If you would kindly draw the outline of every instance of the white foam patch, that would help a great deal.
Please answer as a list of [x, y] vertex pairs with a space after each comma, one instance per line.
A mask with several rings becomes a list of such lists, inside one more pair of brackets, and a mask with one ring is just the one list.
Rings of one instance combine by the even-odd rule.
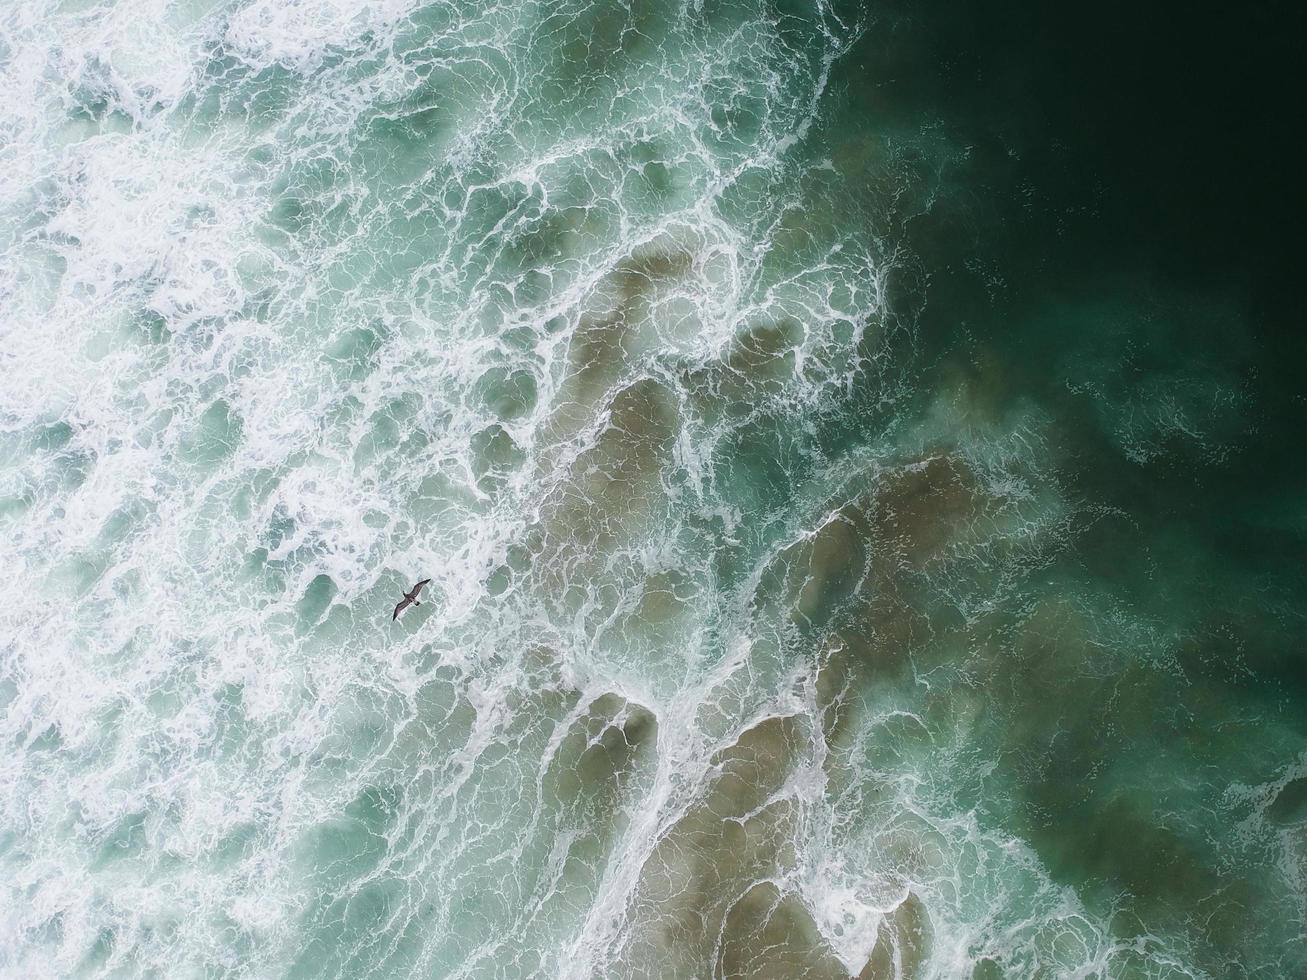
[[227, 39], [242, 55], [262, 63], [278, 62], [301, 68], [307, 67], [331, 48], [348, 49], [372, 33], [390, 28], [416, 5], [413, 0], [381, 0], [361, 6], [349, 0], [253, 0], [240, 6], [229, 20]]

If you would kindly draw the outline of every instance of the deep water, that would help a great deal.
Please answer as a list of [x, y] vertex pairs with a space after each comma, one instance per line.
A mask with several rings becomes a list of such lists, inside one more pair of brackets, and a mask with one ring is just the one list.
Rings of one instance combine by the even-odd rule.
[[[662, 3], [218, 0], [20, 3], [0, 9], [0, 882], [0, 974], [17, 977], [1261, 978], [1307, 973], [1307, 625], [1304, 347], [1297, 297], [1300, 25], [1276, 4], [1217, 10], [1169, 5]], [[428, 576], [422, 603], [391, 623], [393, 603]]]

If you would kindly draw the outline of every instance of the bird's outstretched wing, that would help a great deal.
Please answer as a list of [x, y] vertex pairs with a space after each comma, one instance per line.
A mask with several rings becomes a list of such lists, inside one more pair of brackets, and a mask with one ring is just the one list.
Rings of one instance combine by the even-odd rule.
[[432, 580], [428, 578], [429, 579], [420, 580], [415, 586], [413, 592], [415, 596], [422, 588]]
[[392, 615], [392, 621], [396, 620], [399, 613], [410, 604], [411, 599], [407, 596], [397, 604]]

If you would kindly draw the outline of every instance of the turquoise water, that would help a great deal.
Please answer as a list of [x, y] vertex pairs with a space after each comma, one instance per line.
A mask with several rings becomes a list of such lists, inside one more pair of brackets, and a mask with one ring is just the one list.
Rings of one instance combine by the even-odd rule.
[[[0, 11], [0, 557], [0, 972], [13, 977], [529, 977], [1198, 978], [1295, 976], [1307, 969], [1307, 693], [1300, 664], [1304, 590], [1301, 353], [1275, 288], [1291, 263], [1264, 221], [1286, 171], [1245, 160], [1279, 110], [1239, 102], [1247, 89], [1175, 74], [1211, 38], [1197, 29], [1166, 55], [1174, 25], [1145, 15], [1089, 27], [1066, 14], [819, 3], [464, 3], [226, 0], [19, 3]], [[390, 620], [401, 593], [430, 576], [421, 604]], [[1108, 76], [1094, 74], [1108, 40], [1122, 50]]]

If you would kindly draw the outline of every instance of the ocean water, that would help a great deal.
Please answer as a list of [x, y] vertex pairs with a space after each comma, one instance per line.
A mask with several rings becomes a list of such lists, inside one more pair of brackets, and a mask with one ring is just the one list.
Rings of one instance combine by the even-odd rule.
[[[0, 10], [0, 918], [0, 973], [7, 977], [1110, 978], [1295, 977], [1307, 972], [1307, 719], [1303, 343], [1289, 285], [1297, 268], [1283, 190], [1296, 183], [1289, 28], [1270, 5], [1235, 14], [1097, 9], [730, 0], [434, 2], [424, 0], [12, 0]], [[392, 622], [393, 603], [420, 577], [423, 601]]]

